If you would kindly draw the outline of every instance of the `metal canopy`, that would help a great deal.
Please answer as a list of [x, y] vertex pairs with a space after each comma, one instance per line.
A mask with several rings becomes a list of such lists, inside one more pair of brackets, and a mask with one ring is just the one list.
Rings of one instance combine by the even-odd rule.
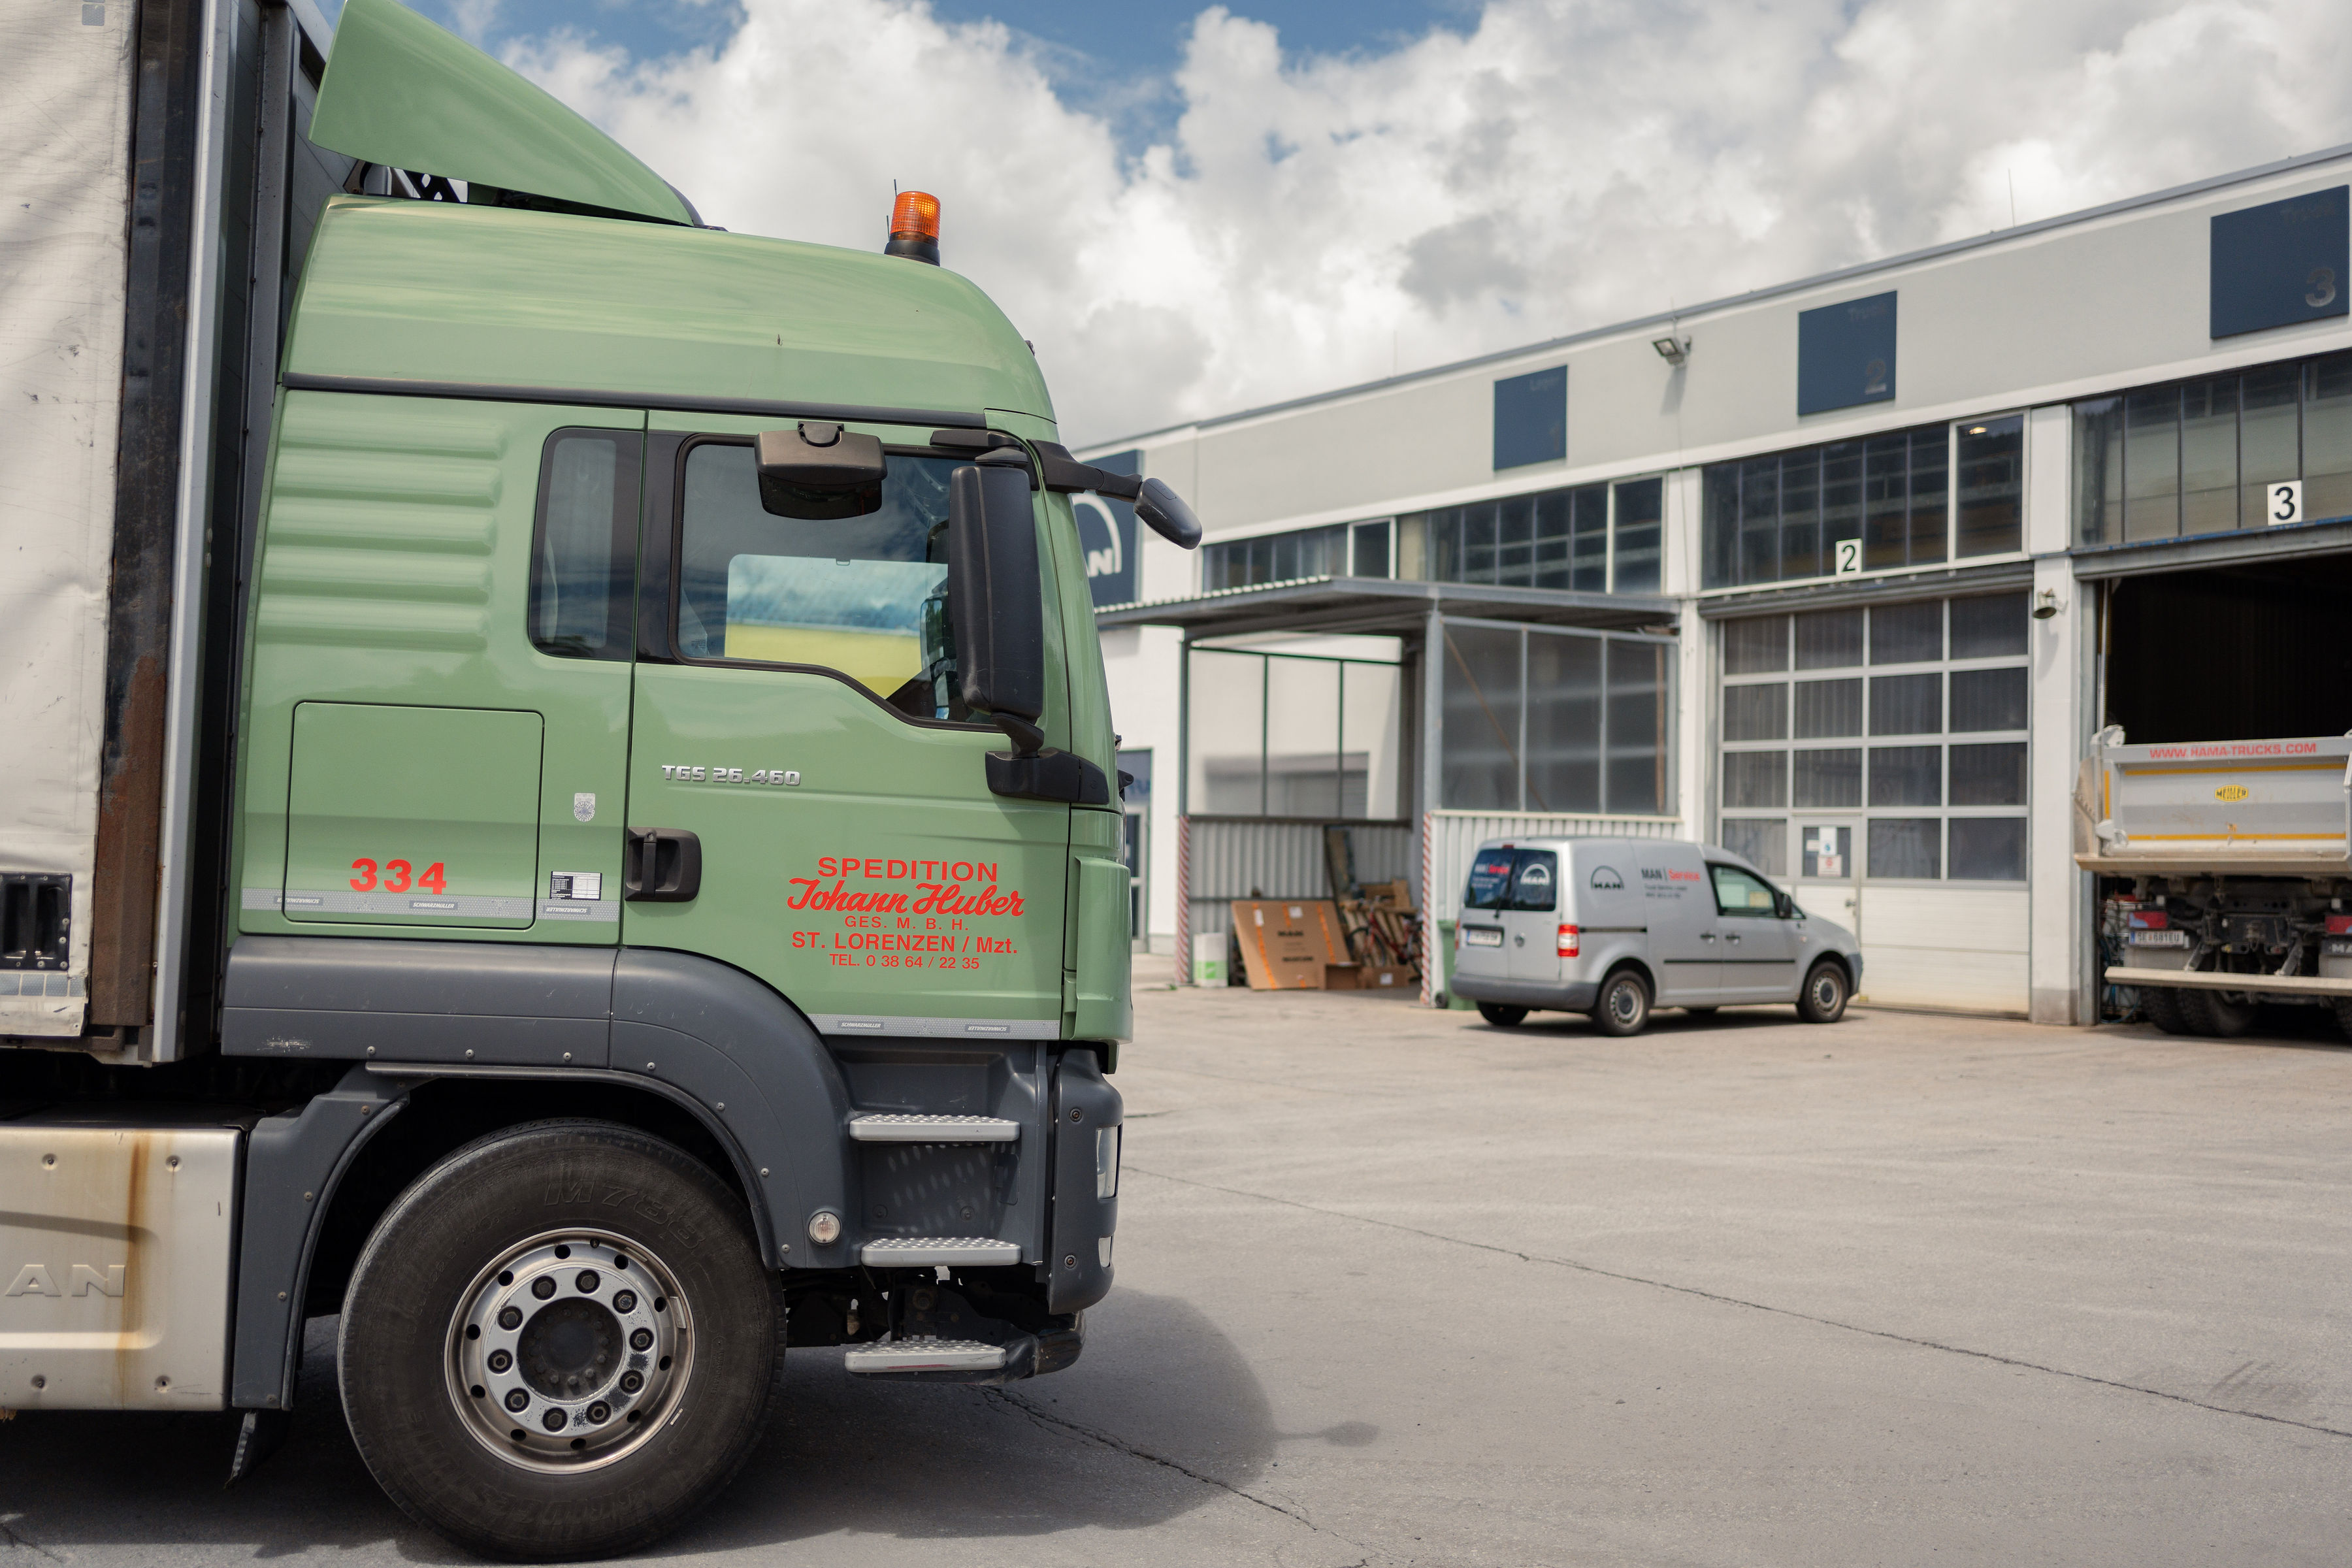
[[1663, 597], [1482, 584], [1332, 576], [1214, 592], [1193, 598], [1112, 607], [1097, 613], [1101, 626], [1177, 626], [1195, 638], [1269, 632], [1418, 633], [1425, 628], [1432, 610], [1449, 617], [1617, 630], [1677, 628], [1676, 603]]

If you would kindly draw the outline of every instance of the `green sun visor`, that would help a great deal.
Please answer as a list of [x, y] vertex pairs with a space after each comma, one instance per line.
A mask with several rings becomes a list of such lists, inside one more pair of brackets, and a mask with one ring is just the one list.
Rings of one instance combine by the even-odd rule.
[[557, 203], [685, 225], [699, 222], [690, 205], [675, 189], [592, 123], [501, 63], [394, 0], [347, 0], [339, 21], [310, 133], [310, 141], [363, 162], [463, 181]]

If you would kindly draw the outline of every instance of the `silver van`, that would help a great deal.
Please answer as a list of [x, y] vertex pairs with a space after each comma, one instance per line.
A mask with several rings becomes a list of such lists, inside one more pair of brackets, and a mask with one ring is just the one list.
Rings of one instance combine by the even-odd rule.
[[1671, 840], [1570, 837], [1488, 840], [1475, 854], [1455, 933], [1453, 992], [1474, 1001], [1490, 1024], [1516, 1026], [1533, 1010], [1583, 1011], [1604, 1035], [1629, 1036], [1643, 1028], [1653, 1006], [1675, 1006], [1703, 1014], [1727, 1004], [1791, 1003], [1808, 1023], [1834, 1023], [1862, 979], [1862, 955], [1852, 932], [1800, 908], [1746, 858], [1718, 847]]

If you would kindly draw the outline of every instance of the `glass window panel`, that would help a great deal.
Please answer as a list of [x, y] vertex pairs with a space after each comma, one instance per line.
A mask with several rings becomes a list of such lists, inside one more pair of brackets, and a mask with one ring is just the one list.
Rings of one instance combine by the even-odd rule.
[[1474, 583], [1492, 583], [1496, 580], [1498, 507], [1490, 502], [1463, 508], [1463, 581]]
[[2025, 881], [2026, 819], [2019, 817], [1990, 818], [1955, 818], [1950, 821], [1951, 877], [1955, 879], [2012, 881]]
[[2240, 438], [2242, 527], [2266, 526], [2267, 484], [2296, 478], [2301, 472], [2297, 394], [2302, 372], [2296, 365], [2267, 367], [2248, 372], [2242, 380]]
[[530, 640], [542, 651], [559, 657], [625, 660], [631, 658], [638, 513], [638, 471], [642, 437], [635, 433], [569, 432], [551, 437], [545, 453], [537, 536], [531, 556], [529, 620]]
[[1460, 509], [1448, 509], [1424, 514], [1423, 546], [1433, 581], [1461, 582], [1464, 566]]
[[1870, 616], [1870, 663], [1876, 665], [1934, 661], [1943, 658], [1943, 603], [1937, 600], [1921, 603], [1873, 607]]
[[1259, 655], [1196, 648], [1192, 652], [1188, 683], [1190, 699], [1189, 806], [1192, 812], [1211, 816], [1261, 816], [1265, 806], [1263, 768], [1265, 659]]
[[1401, 672], [1396, 665], [1350, 661], [1345, 665], [1341, 741], [1342, 816], [1352, 818], [1391, 819], [1403, 814], [1400, 802], [1404, 770]]
[[2352, 354], [2334, 354], [2310, 363], [2303, 424], [2304, 515], [2308, 521], [2352, 515]]
[[1339, 742], [1340, 666], [1333, 660], [1271, 657], [1266, 671], [1267, 810], [1278, 816], [1333, 816], [1341, 815]]
[[1674, 782], [1672, 770], [1673, 649], [1670, 646], [1612, 638], [1607, 643], [1607, 761], [1604, 805], [1612, 814], [1665, 815], [1673, 810]]
[[1520, 634], [1513, 630], [1446, 624], [1440, 765], [1442, 805], [1451, 809], [1520, 810], [1518, 778], [1520, 702]]
[[1277, 582], [1294, 581], [1300, 575], [1299, 563], [1300, 541], [1297, 535], [1276, 535], [1271, 539], [1272, 562], [1270, 580]]
[[1785, 579], [1830, 574], [1833, 563], [1822, 560], [1820, 543], [1820, 454], [1817, 448], [1785, 454], [1781, 461], [1780, 489], [1781, 541], [1781, 574]]
[[1787, 827], [1783, 819], [1725, 819], [1721, 824], [1721, 847], [1759, 867], [1770, 876], [1787, 876]]
[[1582, 592], [1600, 593], [1607, 592], [1607, 525], [1608, 487], [1599, 485], [1580, 488], [1573, 492], [1572, 589]]
[[1571, 499], [1570, 491], [1550, 491], [1535, 498], [1533, 585], [1565, 590], [1572, 585], [1570, 574]]
[[2124, 538], [2128, 542], [2175, 537], [2179, 531], [2179, 388], [2168, 387], [2133, 392], [2126, 396], [2126, 467]]
[[1530, 634], [1528, 638], [1528, 810], [1596, 813], [1601, 809], [1602, 644], [1600, 638]]
[[1957, 555], [1964, 558], [2021, 549], [2022, 416], [1964, 423], [1958, 437], [1958, 515]]
[[1718, 464], [1705, 468], [1702, 478], [1703, 553], [1702, 565], [1703, 586], [1713, 587], [1731, 585], [1737, 581], [1739, 495], [1737, 465]]
[[2234, 530], [2239, 527], [2238, 378], [2232, 375], [2188, 384], [2182, 390], [2184, 412], [2181, 440], [2183, 533], [2189, 535]]
[[1909, 819], [1874, 819], [1867, 826], [1867, 873], [1873, 879], [1934, 879], [1940, 876], [1940, 818], [1916, 818]]
[[1663, 503], [1663, 479], [1654, 478], [1621, 483], [1614, 488], [1615, 510], [1614, 592], [1633, 594], [1654, 594], [1660, 590]]
[[2026, 729], [2028, 722], [2028, 670], [2022, 666], [2004, 668], [1954, 671], [1951, 676], [1951, 714], [1949, 729], [1959, 732]]
[[1869, 732], [1873, 735], [1935, 734], [1941, 731], [1941, 675], [1927, 674], [1872, 678], [1869, 685]]
[[1844, 880], [1853, 876], [1853, 826], [1829, 824], [1807, 824], [1802, 826], [1800, 847], [1801, 877]]
[[2075, 536], [2082, 544], [2099, 544], [2121, 540], [2124, 431], [2121, 399], [2110, 397], [2073, 404], [2074, 457], [2073, 510]]
[[1558, 900], [1558, 857], [1556, 851], [1522, 849], [1516, 851], [1509, 891], [1509, 907], [1521, 911], [1541, 912], [1556, 910]]
[[1948, 552], [1948, 427], [1940, 426], [1910, 433], [1909, 562], [1913, 565], [1946, 560]]
[[1727, 865], [1709, 866], [1713, 889], [1719, 914], [1747, 919], [1773, 918], [1778, 903], [1775, 889], [1749, 871]]
[[1724, 689], [1724, 739], [1728, 742], [1752, 742], [1787, 739], [1788, 687], [1784, 681], [1763, 684], [1727, 686]]
[[1730, 621], [1724, 624], [1725, 672], [1736, 675], [1780, 671], [1789, 668], [1789, 616], [1774, 616]]
[[1801, 669], [1852, 668], [1864, 663], [1864, 610], [1855, 608], [1810, 612], [1795, 616], [1796, 667]]
[[1497, 548], [1495, 583], [1523, 587], [1532, 584], [1533, 554], [1534, 497], [1522, 496], [1506, 499], [1495, 504], [1497, 511]]
[[1821, 448], [1821, 511], [1820, 552], [1825, 572], [1834, 567], [1834, 547], [1837, 542], [1862, 538], [1864, 531], [1864, 456], [1862, 442], [1832, 443]]
[[[1958, 745], [1950, 747], [1950, 805], [1958, 806], [2026, 805], [2027, 747], [2025, 742], [1992, 744]], [[1955, 845], [1955, 865], [1958, 861]]]
[[2021, 592], [1950, 601], [1950, 657], [1955, 659], [2017, 656], [2027, 653], [2030, 616], [2027, 594]]
[[1849, 809], [1861, 807], [1863, 797], [1863, 755], [1859, 748], [1798, 750], [1793, 754], [1792, 805], [1801, 809]]
[[1859, 679], [1801, 681], [1794, 686], [1794, 736], [1799, 739], [1821, 739], [1859, 736], [1864, 732], [1864, 680]]
[[1722, 755], [1724, 796], [1722, 804], [1725, 809], [1785, 808], [1787, 802], [1787, 752], [1727, 752]]
[[1743, 584], [1759, 584], [1776, 581], [1780, 575], [1778, 529], [1779, 518], [1779, 458], [1763, 458], [1740, 464], [1741, 518], [1739, 538], [1738, 581]]
[[1942, 805], [1941, 747], [1926, 745], [1870, 748], [1868, 795], [1871, 806], [1934, 806]]
[[1904, 566], [1908, 561], [1908, 510], [1909, 451], [1907, 436], [1899, 434], [1869, 438], [1864, 444], [1864, 568], [1870, 570]]

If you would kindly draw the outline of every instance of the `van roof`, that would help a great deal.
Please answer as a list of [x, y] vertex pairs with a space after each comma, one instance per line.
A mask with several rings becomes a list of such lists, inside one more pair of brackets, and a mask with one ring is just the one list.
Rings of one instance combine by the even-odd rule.
[[1001, 310], [971, 281], [949, 270], [906, 258], [696, 227], [493, 206], [341, 195], [327, 204], [302, 274], [285, 363], [286, 374], [352, 382], [352, 389], [485, 396], [484, 387], [575, 390], [622, 407], [639, 398], [792, 403], [843, 407], [1017, 414], [1052, 424], [1053, 408], [1034, 354]]

